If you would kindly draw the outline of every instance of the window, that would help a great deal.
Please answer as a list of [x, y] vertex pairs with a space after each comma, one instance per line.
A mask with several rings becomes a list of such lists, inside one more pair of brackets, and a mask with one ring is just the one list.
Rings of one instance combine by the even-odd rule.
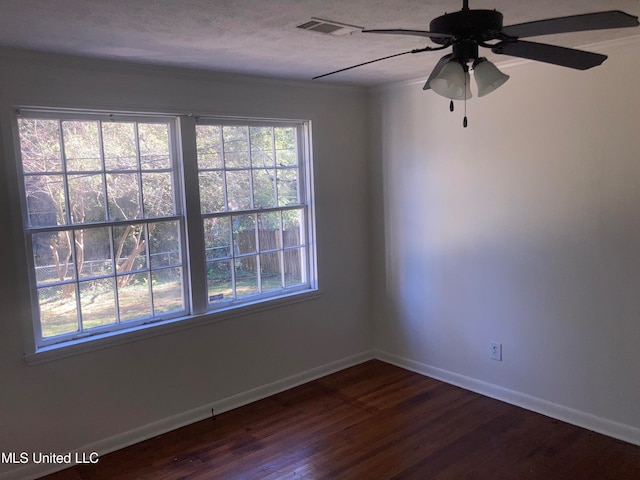
[[301, 194], [304, 185], [300, 176], [297, 130], [295, 126], [263, 126], [229, 125], [203, 122], [196, 127], [201, 212], [203, 216], [208, 286], [210, 304], [223, 303], [258, 294], [262, 294], [306, 284], [308, 276], [305, 259], [308, 246], [304, 227], [306, 214]]
[[[303, 122], [217, 120], [208, 118], [113, 115], [24, 110], [18, 114], [19, 168], [36, 348], [71, 344], [81, 338], [206, 314], [315, 289], [314, 254], [307, 124]], [[198, 202], [188, 201], [188, 189], [196, 186]], [[187, 147], [189, 141], [195, 141], [195, 153]]]

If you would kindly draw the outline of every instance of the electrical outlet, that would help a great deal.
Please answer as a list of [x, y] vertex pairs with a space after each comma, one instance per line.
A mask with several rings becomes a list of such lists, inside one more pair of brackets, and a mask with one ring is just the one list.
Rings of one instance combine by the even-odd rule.
[[490, 358], [498, 361], [502, 361], [502, 345], [501, 343], [491, 342], [490, 345]]

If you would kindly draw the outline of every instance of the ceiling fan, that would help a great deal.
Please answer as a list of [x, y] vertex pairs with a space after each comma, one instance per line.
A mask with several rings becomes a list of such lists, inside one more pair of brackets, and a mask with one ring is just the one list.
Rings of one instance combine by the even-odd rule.
[[580, 70], [585, 70], [602, 64], [608, 56], [581, 50], [521, 40], [527, 37], [583, 31], [631, 27], [639, 26], [638, 17], [616, 10], [545, 19], [507, 26], [503, 26], [503, 15], [496, 10], [470, 9], [468, 0], [463, 0], [462, 10], [452, 13], [447, 13], [432, 20], [428, 31], [405, 29], [379, 29], [361, 30], [365, 33], [409, 35], [429, 38], [437, 47], [425, 47], [388, 56], [313, 77], [317, 79], [372, 63], [402, 55], [441, 50], [452, 47], [452, 52], [442, 57], [433, 69], [424, 86], [424, 90], [432, 89], [437, 93], [453, 100], [465, 100], [471, 97], [469, 86], [469, 64], [472, 69], [478, 85], [478, 96], [484, 96], [504, 84], [509, 77], [501, 72], [490, 62], [479, 54], [479, 47], [488, 48], [494, 53], [523, 58]]

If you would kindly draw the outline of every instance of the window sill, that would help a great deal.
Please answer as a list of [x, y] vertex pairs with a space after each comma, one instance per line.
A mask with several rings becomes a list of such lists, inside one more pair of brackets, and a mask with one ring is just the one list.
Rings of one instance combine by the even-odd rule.
[[63, 343], [40, 348], [34, 352], [25, 354], [24, 359], [28, 365], [36, 365], [101, 349], [107, 348], [161, 335], [223, 321], [297, 303], [313, 300], [322, 296], [318, 289], [297, 292], [273, 299], [259, 301], [241, 306], [233, 307], [199, 315], [176, 318], [152, 324], [143, 325], [129, 329], [97, 335]]

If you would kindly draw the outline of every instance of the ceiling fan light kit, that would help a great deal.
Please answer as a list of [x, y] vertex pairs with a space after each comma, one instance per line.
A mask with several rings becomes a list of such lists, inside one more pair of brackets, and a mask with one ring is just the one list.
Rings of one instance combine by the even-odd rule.
[[473, 70], [478, 89], [478, 97], [482, 97], [492, 92], [504, 84], [510, 77], [502, 72], [492, 63], [485, 58], [480, 58], [473, 63]]
[[[431, 89], [436, 93], [446, 98], [453, 100], [463, 100], [472, 98], [472, 94], [469, 87], [470, 83], [469, 66], [454, 58], [451, 58], [444, 66], [437, 75], [428, 82], [423, 89]], [[492, 63], [483, 57], [474, 61], [472, 68], [477, 86], [478, 97], [484, 96], [492, 92], [504, 84], [510, 77], [502, 72]]]
[[314, 77], [316, 79], [375, 62], [402, 55], [441, 50], [451, 47], [453, 52], [442, 57], [432, 71], [423, 88], [427, 90], [431, 89], [436, 93], [452, 100], [465, 100], [472, 97], [469, 88], [469, 64], [473, 70], [478, 89], [478, 97], [482, 97], [494, 91], [508, 80], [509, 76], [499, 71], [495, 65], [479, 55], [479, 47], [488, 48], [495, 54], [512, 56], [556, 65], [579, 70], [586, 70], [602, 64], [607, 57], [601, 54], [547, 44], [520, 40], [529, 37], [583, 31], [635, 27], [639, 26], [638, 17], [616, 10], [553, 18], [524, 23], [503, 27], [503, 15], [495, 10], [469, 9], [469, 0], [463, 0], [463, 8], [459, 11], [445, 14], [430, 21], [429, 31], [402, 29], [386, 29], [362, 30], [363, 33], [405, 35], [427, 37], [438, 46], [421, 48], [384, 57]]
[[430, 88], [436, 93], [446, 98], [453, 100], [464, 100], [472, 97], [470, 86], [470, 77], [468, 69], [459, 62], [455, 60], [450, 60], [443, 68], [437, 76], [430, 81]]

